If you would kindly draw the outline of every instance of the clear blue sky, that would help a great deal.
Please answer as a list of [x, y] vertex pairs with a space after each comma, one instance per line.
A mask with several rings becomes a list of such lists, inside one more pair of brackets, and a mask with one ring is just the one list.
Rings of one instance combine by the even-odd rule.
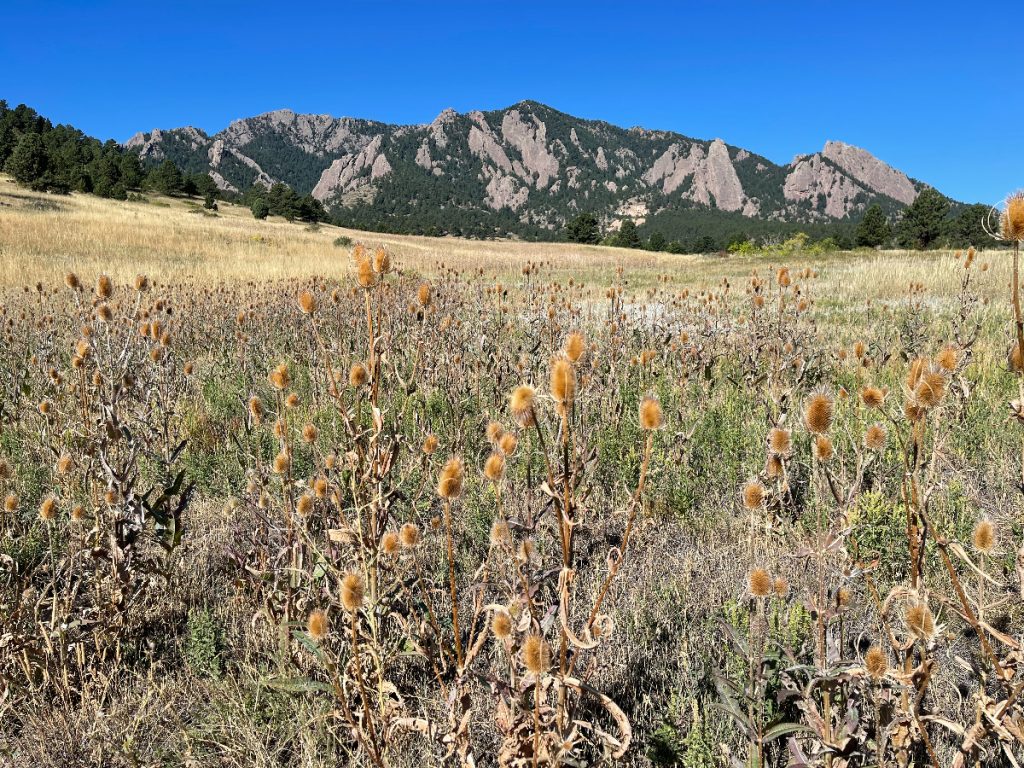
[[389, 122], [427, 122], [446, 106], [460, 111], [497, 108], [530, 98], [577, 116], [676, 131], [699, 138], [719, 137], [780, 162], [820, 149], [828, 138], [855, 144], [958, 199], [993, 203], [1024, 184], [1024, 99], [1019, 92], [1024, 66], [1024, 1], [998, 0], [976, 3], [859, 0], [692, 2], [442, 2], [235, 2], [231, 0], [132, 2], [66, 2], [0, 0], [0, 98], [33, 106], [56, 122], [69, 122], [98, 137], [123, 140], [136, 131], [192, 124], [214, 133], [235, 119], [279, 108], [371, 118]]

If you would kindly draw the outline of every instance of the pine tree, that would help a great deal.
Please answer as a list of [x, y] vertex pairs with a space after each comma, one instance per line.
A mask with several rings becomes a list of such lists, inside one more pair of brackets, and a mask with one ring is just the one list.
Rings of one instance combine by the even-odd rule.
[[600, 240], [599, 223], [595, 215], [589, 212], [585, 212], [580, 214], [570, 221], [567, 228], [567, 237], [570, 242], [586, 244], [597, 244]]
[[898, 228], [898, 239], [902, 247], [919, 249], [925, 249], [937, 245], [943, 233], [945, 217], [949, 210], [949, 201], [935, 189], [929, 188], [921, 192], [915, 200], [906, 210]]
[[5, 165], [5, 169], [18, 183], [28, 185], [37, 183], [43, 176], [47, 169], [47, 156], [42, 138], [38, 133], [27, 133], [22, 135]]
[[855, 237], [857, 245], [862, 247], [877, 248], [887, 243], [892, 235], [891, 228], [880, 205], [876, 203], [869, 206], [857, 228]]
[[635, 222], [631, 219], [625, 219], [622, 223], [620, 228], [613, 240], [613, 244], [619, 247], [628, 248], [641, 248], [641, 243]]

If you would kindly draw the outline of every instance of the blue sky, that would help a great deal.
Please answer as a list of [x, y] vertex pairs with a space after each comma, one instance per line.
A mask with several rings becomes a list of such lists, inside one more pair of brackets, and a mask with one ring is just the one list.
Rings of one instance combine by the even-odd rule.
[[859, 0], [732, 2], [442, 2], [189, 2], [64, 2], [0, 0], [0, 98], [33, 106], [57, 122], [70, 122], [95, 136], [123, 140], [136, 131], [192, 124], [214, 133], [234, 119], [280, 108], [399, 122], [428, 122], [446, 106], [461, 111], [497, 108], [531, 98], [571, 114], [615, 123], [673, 130], [699, 138], [718, 137], [781, 162], [820, 149], [828, 138], [855, 144], [958, 199], [993, 203], [1024, 184], [1024, 101], [1018, 90], [1024, 63], [1024, 2], [997, 0], [979, 4]]

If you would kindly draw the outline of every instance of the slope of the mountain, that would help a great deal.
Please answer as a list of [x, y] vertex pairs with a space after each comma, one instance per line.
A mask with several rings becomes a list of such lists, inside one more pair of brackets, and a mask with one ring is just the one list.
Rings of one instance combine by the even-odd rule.
[[125, 144], [146, 160], [171, 159], [186, 170], [207, 170], [222, 189], [236, 191], [257, 184], [286, 183], [302, 194], [310, 193], [354, 226], [410, 231], [434, 229], [537, 236], [562, 228], [567, 220], [582, 211], [594, 212], [611, 228], [627, 216], [641, 222], [700, 212], [792, 223], [826, 222], [856, 218], [874, 201], [891, 213], [911, 203], [924, 186], [859, 148], [830, 140], [819, 153], [797, 157], [786, 167], [717, 139], [699, 140], [671, 132], [619, 127], [603, 122], [576, 118], [529, 100], [501, 110], [460, 114], [448, 109], [427, 125], [397, 126], [366, 120], [302, 114], [280, 110], [236, 121], [212, 137], [193, 127], [138, 133]]

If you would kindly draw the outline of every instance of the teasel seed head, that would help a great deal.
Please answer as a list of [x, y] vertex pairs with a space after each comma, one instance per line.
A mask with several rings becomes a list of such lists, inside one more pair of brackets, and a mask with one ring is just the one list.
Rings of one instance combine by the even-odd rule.
[[504, 428], [500, 422], [492, 420], [486, 425], [486, 436], [488, 441], [493, 445], [497, 445], [504, 434]]
[[914, 397], [918, 405], [927, 408], [932, 408], [939, 404], [946, 391], [946, 378], [940, 370], [934, 369], [929, 369], [922, 374], [914, 391]]
[[484, 473], [487, 478], [493, 482], [497, 483], [503, 478], [505, 470], [505, 462], [503, 454], [499, 452], [492, 452], [489, 456], [485, 463], [484, 469]]
[[80, 282], [78, 276], [73, 272], [67, 272], [64, 279], [65, 283], [67, 287], [73, 290], [77, 290], [80, 286]]
[[572, 363], [576, 363], [582, 356], [585, 350], [585, 341], [583, 336], [578, 332], [574, 332], [567, 337], [564, 351], [566, 356]]
[[742, 495], [743, 504], [746, 509], [752, 511], [761, 509], [765, 501], [766, 495], [766, 489], [759, 481], [752, 479], [745, 484], [743, 488]]
[[904, 618], [906, 624], [911, 633], [917, 638], [929, 643], [935, 636], [935, 629], [934, 618], [927, 602], [915, 602], [907, 607]]
[[551, 366], [550, 377], [550, 388], [551, 394], [557, 405], [560, 415], [566, 416], [572, 409], [575, 398], [577, 382], [574, 368], [566, 357], [555, 358]]
[[515, 453], [518, 443], [516, 435], [510, 432], [505, 432], [499, 441], [499, 448], [506, 457], [510, 457]]
[[776, 479], [782, 476], [783, 472], [783, 465], [782, 460], [777, 454], [771, 454], [766, 458], [765, 473], [770, 479]]
[[832, 458], [834, 451], [832, 442], [826, 435], [818, 434], [814, 436], [813, 447], [814, 456], [821, 462], [827, 462]]
[[4, 503], [4, 510], [9, 513], [17, 512], [19, 504], [19, 499], [17, 495], [13, 493], [9, 493], [5, 498]]
[[991, 554], [995, 547], [996, 543], [996, 530], [992, 520], [985, 518], [978, 522], [973, 531], [972, 536], [972, 543], [974, 547], [979, 553], [986, 554]]
[[494, 635], [497, 639], [503, 641], [509, 638], [512, 633], [513, 626], [511, 617], [507, 610], [503, 609], [499, 609], [494, 612], [491, 624], [491, 628]]
[[772, 578], [766, 570], [762, 568], [754, 568], [748, 576], [748, 588], [751, 595], [758, 598], [762, 598], [767, 596], [773, 591], [774, 582]]
[[640, 402], [639, 413], [640, 426], [645, 430], [655, 430], [659, 429], [663, 426], [664, 420], [662, 409], [659, 401], [654, 396], [647, 396]]
[[271, 371], [268, 377], [269, 382], [276, 390], [281, 391], [287, 389], [290, 383], [290, 375], [286, 363], [281, 363]]
[[323, 610], [317, 609], [311, 612], [307, 621], [307, 630], [311, 638], [315, 641], [319, 643], [325, 640], [329, 634], [330, 628], [328, 616]]
[[98, 298], [105, 301], [111, 297], [113, 290], [111, 279], [106, 274], [101, 274], [98, 278], [95, 293]]
[[382, 247], [376, 250], [373, 261], [373, 268], [376, 273], [380, 275], [387, 274], [391, 269], [391, 259], [389, 253]]
[[525, 640], [522, 651], [524, 665], [529, 672], [535, 675], [539, 675], [546, 671], [550, 665], [550, 651], [547, 642], [541, 635], [531, 634]]
[[958, 362], [958, 355], [956, 349], [952, 347], [946, 347], [936, 355], [935, 362], [940, 369], [947, 372], [951, 372], [956, 369]]
[[834, 416], [834, 401], [830, 395], [823, 393], [814, 393], [805, 406], [804, 417], [805, 424], [811, 433], [821, 435], [827, 432], [831, 427]]
[[422, 450], [424, 454], [429, 455], [433, 454], [436, 450], [439, 444], [438, 438], [433, 434], [429, 434], [425, 439], [422, 446]]
[[517, 387], [513, 390], [510, 396], [510, 409], [513, 416], [521, 426], [526, 427], [532, 426], [535, 422], [534, 404], [535, 402], [536, 390], [531, 386], [523, 384]]
[[304, 314], [311, 315], [316, 311], [317, 303], [315, 296], [309, 290], [305, 290], [300, 293], [298, 300], [299, 307]]
[[365, 587], [363, 579], [361, 575], [354, 571], [350, 571], [345, 574], [342, 580], [340, 592], [342, 604], [346, 611], [353, 613], [361, 608], [363, 604]]
[[310, 444], [315, 443], [318, 437], [318, 430], [316, 426], [311, 423], [307, 423], [303, 428], [302, 433], [302, 438], [305, 443]]
[[86, 518], [86, 513], [85, 509], [81, 504], [77, 504], [72, 508], [70, 516], [73, 523], [78, 523], [83, 522]]
[[445, 465], [440, 475], [437, 488], [438, 495], [442, 498], [448, 500], [457, 499], [461, 494], [463, 489], [465, 469], [461, 459], [457, 457], [452, 457]]
[[864, 435], [864, 446], [868, 449], [874, 451], [882, 451], [885, 447], [888, 437], [886, 428], [881, 424], [876, 423], [868, 426]]
[[399, 533], [400, 542], [403, 548], [407, 550], [414, 549], [418, 544], [420, 540], [420, 533], [418, 527], [412, 523], [406, 523], [401, 526]]
[[773, 580], [773, 590], [776, 596], [780, 598], [783, 598], [787, 596], [789, 591], [789, 585], [788, 581], [785, 577], [779, 576]]
[[296, 512], [302, 517], [308, 517], [312, 511], [314, 506], [314, 497], [310, 494], [307, 493], [300, 496], [296, 502]]
[[47, 496], [42, 502], [39, 509], [39, 517], [44, 522], [51, 522], [55, 519], [57, 511], [57, 504], [56, 499], [52, 496]]
[[425, 308], [429, 306], [432, 300], [432, 293], [430, 285], [425, 282], [418, 287], [417, 297], [420, 305]]
[[291, 462], [291, 458], [289, 454], [286, 450], [281, 450], [275, 457], [273, 464], [273, 469], [276, 474], [284, 474], [289, 470]]
[[770, 430], [768, 436], [768, 448], [774, 455], [784, 457], [789, 455], [792, 449], [791, 431], [780, 427], [775, 427]]
[[255, 424], [261, 423], [264, 415], [264, 409], [261, 401], [258, 397], [254, 396], [248, 400], [248, 410]]
[[1020, 191], [1008, 196], [1003, 211], [1000, 217], [1000, 234], [1003, 240], [1010, 241], [1024, 241], [1024, 191]]
[[881, 388], [869, 385], [866, 385], [861, 388], [860, 393], [861, 399], [864, 405], [869, 408], [880, 408], [884, 403], [887, 392]]
[[883, 649], [877, 644], [872, 644], [869, 648], [864, 657], [866, 670], [873, 679], [877, 681], [884, 677], [888, 670], [888, 660], [887, 655]]
[[376, 278], [372, 266], [370, 258], [363, 258], [357, 262], [357, 282], [360, 287], [366, 289], [373, 287]]
[[320, 499], [324, 499], [328, 496], [329, 485], [327, 479], [323, 477], [317, 477], [313, 483], [313, 488], [315, 496]]
[[496, 518], [492, 524], [490, 532], [490, 544], [493, 546], [509, 546], [512, 542], [511, 533], [507, 522], [502, 518]]
[[354, 363], [351, 367], [349, 373], [349, 382], [350, 386], [357, 389], [362, 387], [368, 382], [368, 375], [367, 370], [362, 363]]
[[388, 531], [382, 536], [380, 544], [380, 549], [386, 556], [394, 556], [398, 552], [400, 544], [399, 535], [393, 531]]
[[145, 292], [149, 290], [150, 282], [147, 276], [140, 274], [135, 276], [134, 284], [135, 290], [139, 292]]

